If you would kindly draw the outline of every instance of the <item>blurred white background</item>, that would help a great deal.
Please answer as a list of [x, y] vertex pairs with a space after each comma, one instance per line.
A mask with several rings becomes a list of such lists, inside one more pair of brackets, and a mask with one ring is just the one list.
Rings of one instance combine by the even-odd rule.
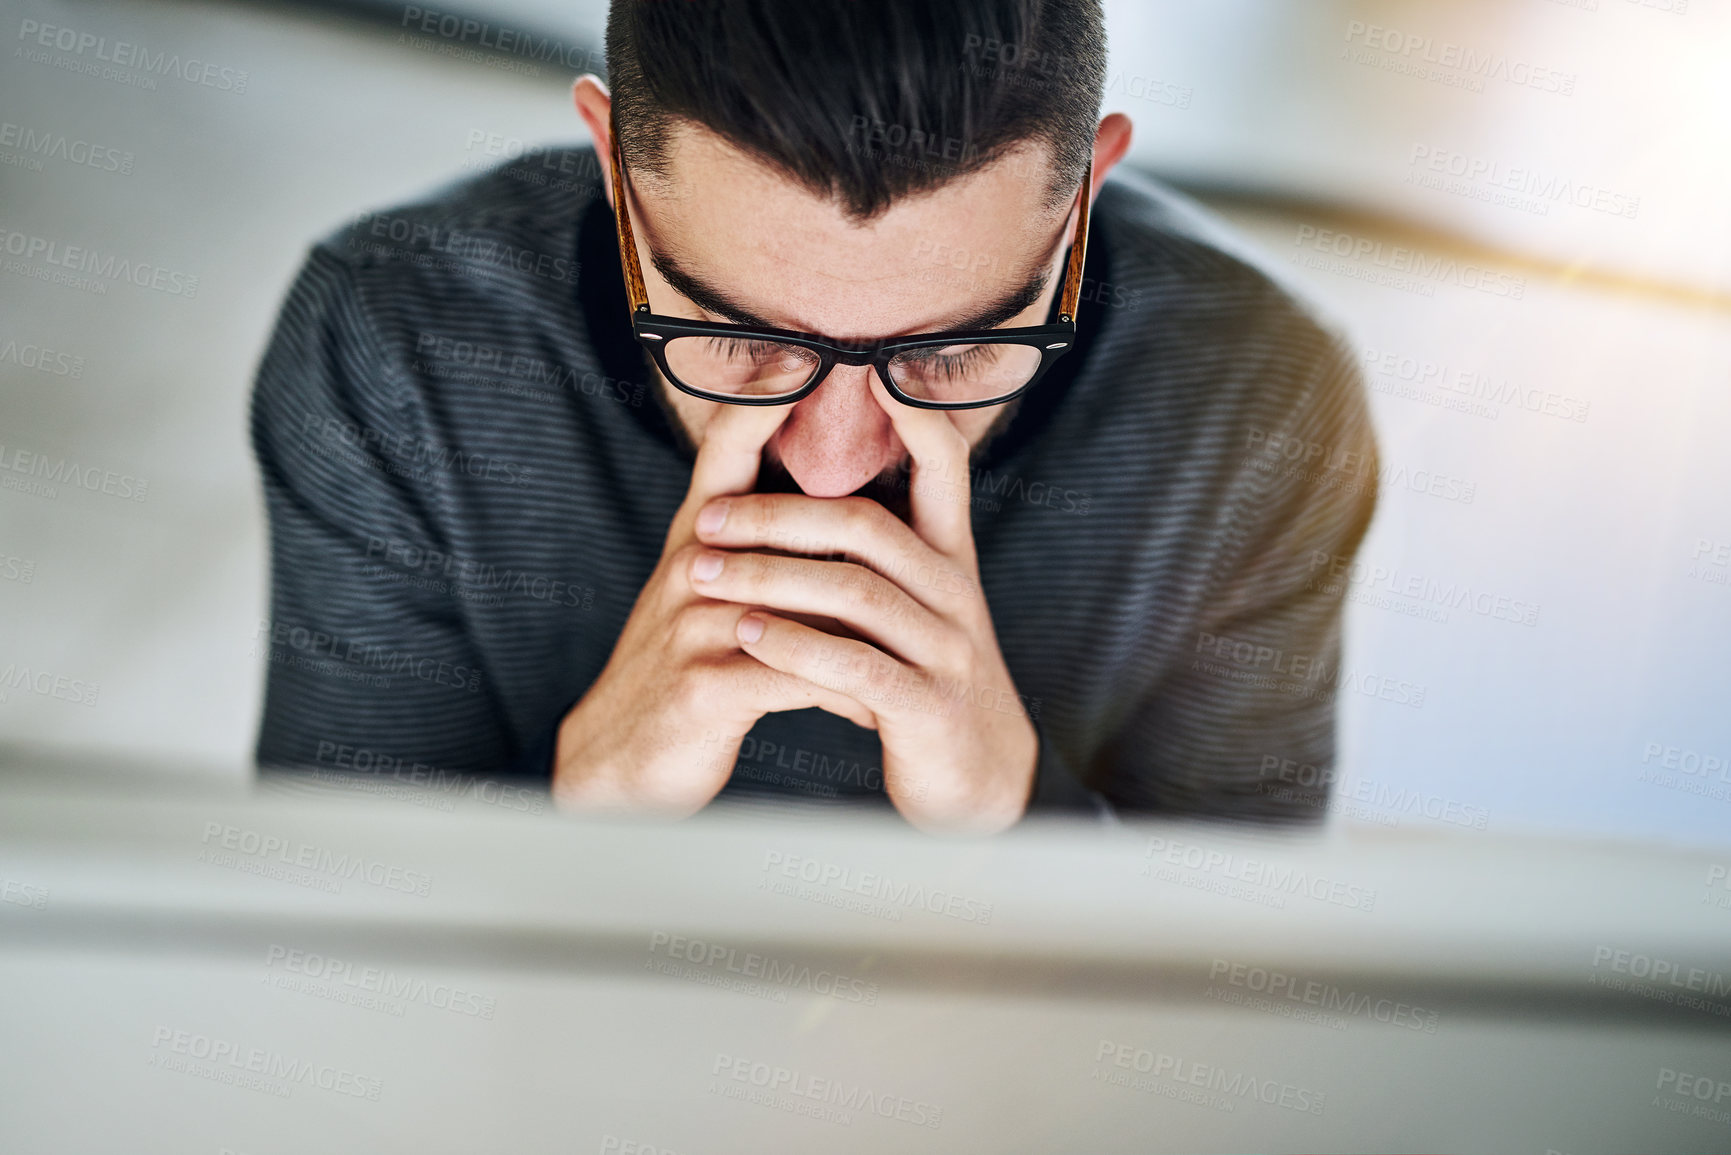
[[[1387, 472], [1348, 621], [1348, 672], [1361, 687], [1389, 678], [1425, 688], [1421, 707], [1342, 692], [1343, 773], [1336, 820], [1411, 826], [1484, 813], [1492, 829], [1550, 828], [1706, 843], [1731, 842], [1731, 128], [1731, 6], [1715, 0], [1120, 0], [1108, 4], [1113, 53], [1107, 103], [1136, 121], [1134, 163], [1199, 195], [1344, 324], [1362, 348]], [[266, 603], [265, 526], [244, 423], [252, 374], [288, 284], [311, 241], [353, 215], [410, 197], [497, 160], [472, 143], [490, 133], [535, 145], [584, 139], [568, 98], [571, 67], [523, 61], [422, 32], [411, 12], [457, 12], [560, 38], [580, 70], [599, 70], [603, 3], [503, 0], [437, 7], [4, 0], [5, 59], [0, 85], [0, 479], [23, 451], [148, 482], [142, 500], [67, 487], [35, 494], [19, 472], [0, 491], [0, 742], [148, 758], [187, 768], [246, 772], [263, 685], [253, 637]], [[199, 279], [195, 297], [113, 282], [104, 293], [41, 280], [51, 266], [11, 251], [34, 240], [82, 246]], [[216, 84], [102, 69], [92, 50], [35, 48], [46, 26], [215, 64]], [[90, 164], [26, 149], [24, 131], [99, 146]], [[1472, 590], [1465, 607], [1401, 595], [1411, 581], [1426, 591]], [[1417, 269], [1391, 276], [1396, 246], [1417, 251]]]

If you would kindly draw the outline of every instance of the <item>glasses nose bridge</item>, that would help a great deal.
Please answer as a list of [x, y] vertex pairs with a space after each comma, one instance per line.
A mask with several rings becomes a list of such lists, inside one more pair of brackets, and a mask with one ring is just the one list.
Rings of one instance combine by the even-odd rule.
[[823, 369], [817, 381], [812, 384], [813, 389], [828, 381], [834, 373], [835, 367], [841, 365], [857, 367], [874, 365], [881, 343], [866, 345], [845, 346], [829, 342], [824, 349], [830, 360], [829, 368]]
[[873, 365], [879, 347], [878, 345], [852, 347], [832, 345], [829, 350], [835, 362], [852, 366]]
[[810, 385], [814, 389], [827, 383], [836, 376], [836, 368], [842, 365], [854, 367], [868, 367], [867, 377], [873, 375], [869, 367], [873, 365], [873, 354], [868, 351], [831, 349], [832, 361], [828, 368], [823, 370], [815, 382]]

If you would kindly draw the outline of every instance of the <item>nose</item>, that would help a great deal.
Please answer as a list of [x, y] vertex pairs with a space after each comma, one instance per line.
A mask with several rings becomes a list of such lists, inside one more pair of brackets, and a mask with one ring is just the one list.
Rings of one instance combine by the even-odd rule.
[[777, 455], [801, 489], [808, 495], [826, 497], [850, 494], [901, 459], [903, 448], [889, 418], [871, 391], [869, 377], [875, 370], [869, 365], [854, 366], [835, 364], [827, 378], [810, 395], [795, 404], [793, 412], [776, 433], [773, 442]]

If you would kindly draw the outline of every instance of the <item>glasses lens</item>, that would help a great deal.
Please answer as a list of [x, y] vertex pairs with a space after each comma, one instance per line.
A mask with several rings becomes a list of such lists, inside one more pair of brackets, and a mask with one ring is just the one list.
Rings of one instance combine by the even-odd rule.
[[890, 375], [900, 389], [915, 399], [938, 402], [982, 402], [1012, 394], [1030, 382], [1041, 364], [1041, 352], [1032, 345], [1005, 343], [976, 343], [921, 347], [895, 354], [890, 363]]
[[688, 387], [720, 395], [770, 397], [793, 393], [809, 382], [819, 369], [820, 359], [814, 351], [801, 346], [772, 341], [710, 336], [681, 336], [665, 342], [665, 355], [670, 372]]

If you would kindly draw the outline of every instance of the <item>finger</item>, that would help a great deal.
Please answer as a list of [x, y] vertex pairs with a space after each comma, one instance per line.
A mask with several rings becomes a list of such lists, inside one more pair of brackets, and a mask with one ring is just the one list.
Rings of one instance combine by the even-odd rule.
[[720, 404], [704, 429], [693, 469], [690, 493], [701, 502], [717, 494], [747, 492], [756, 484], [763, 446], [791, 413], [792, 406]]
[[[736, 633], [739, 618], [753, 607], [745, 604], [699, 596], [686, 600], [672, 612], [671, 626], [663, 641], [673, 657], [687, 660], [717, 657], [740, 649]], [[790, 615], [822, 631], [851, 637], [851, 627], [826, 615], [801, 615], [789, 610]]]
[[747, 493], [755, 486], [760, 468], [762, 448], [791, 412], [791, 405], [743, 405], [716, 403], [716, 408], [703, 431], [686, 497], [676, 515], [669, 534], [670, 542], [690, 540], [697, 510], [717, 495]]
[[691, 570], [692, 587], [706, 597], [787, 612], [826, 615], [844, 624], [868, 640], [921, 667], [941, 665], [946, 623], [897, 585], [867, 567], [845, 562], [760, 554], [706, 550], [696, 555]]
[[[676, 655], [687, 657], [712, 656], [721, 652], [739, 650], [735, 633], [739, 617], [751, 607], [740, 602], [710, 598], [692, 578], [692, 562], [704, 548], [693, 542], [671, 554], [667, 562], [670, 580], [662, 584], [661, 590], [671, 622], [668, 632], [655, 644], [671, 648]], [[831, 616], [787, 611], [789, 615], [825, 632], [853, 636], [853, 628]]]
[[767, 666], [843, 695], [870, 708], [880, 718], [903, 715], [911, 711], [934, 713], [925, 681], [914, 670], [867, 643], [828, 635], [809, 627], [758, 609], [743, 615], [738, 631], [742, 650]]
[[[876, 729], [876, 719], [864, 705], [839, 694], [780, 673], [774, 680], [764, 681], [755, 672], [769, 668], [742, 652], [737, 633], [739, 619], [753, 607], [706, 598], [685, 605], [674, 615], [669, 647], [686, 661], [694, 660], [733, 670], [737, 677], [747, 679], [750, 690], [760, 696], [768, 694], [775, 705], [762, 707], [752, 718], [773, 710], [790, 710], [815, 706], [844, 717], [868, 729]], [[814, 625], [821, 630], [824, 624], [820, 618]]]
[[758, 715], [817, 707], [869, 730], [877, 730], [879, 724], [875, 712], [866, 704], [837, 691], [769, 666], [752, 656], [736, 652], [734, 656], [717, 664], [718, 673], [730, 690], [747, 700]]
[[909, 488], [912, 526], [918, 536], [947, 557], [955, 559], [972, 557], [970, 445], [946, 412], [907, 405], [894, 400], [874, 374], [869, 384], [911, 457]]
[[737, 635], [738, 620], [749, 607], [703, 598], [681, 605], [671, 618], [670, 633], [667, 642], [673, 660], [688, 660], [715, 657], [739, 650]]
[[711, 501], [702, 508], [697, 523], [697, 536], [704, 544], [732, 549], [772, 549], [821, 557], [845, 556], [873, 569], [930, 608], [942, 610], [959, 598], [972, 599], [979, 591], [970, 566], [942, 555], [887, 509], [865, 497], [815, 498], [799, 494], [745, 494]]

